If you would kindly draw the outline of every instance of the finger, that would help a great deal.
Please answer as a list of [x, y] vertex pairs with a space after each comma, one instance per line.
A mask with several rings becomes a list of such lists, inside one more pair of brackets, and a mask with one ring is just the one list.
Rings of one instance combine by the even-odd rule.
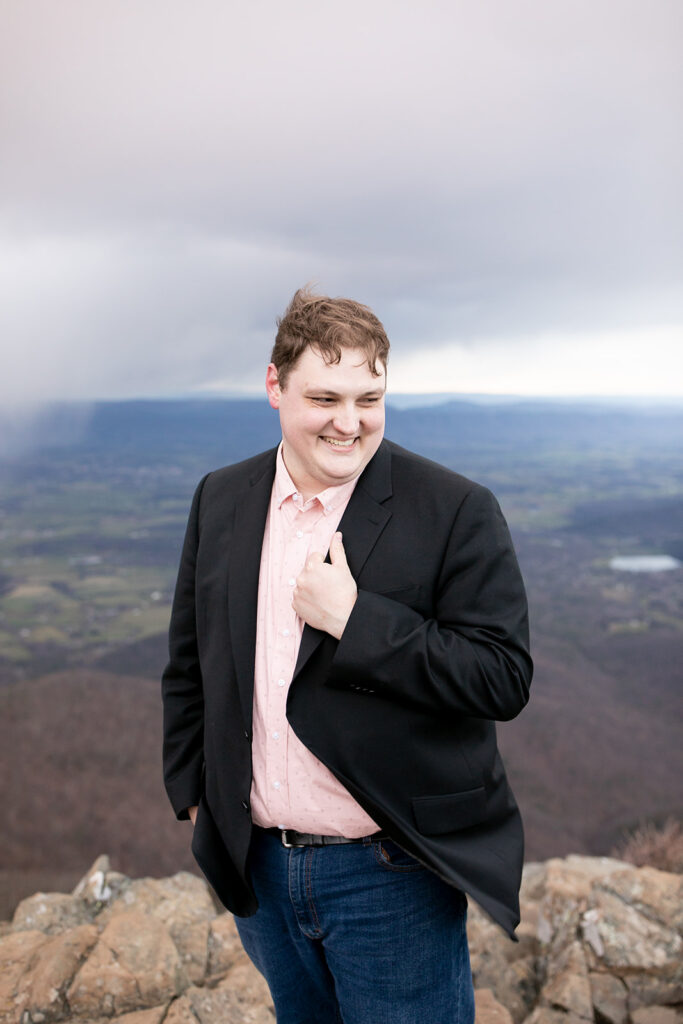
[[348, 566], [341, 532], [336, 532], [333, 537], [330, 546], [330, 559], [332, 564], [343, 566]]

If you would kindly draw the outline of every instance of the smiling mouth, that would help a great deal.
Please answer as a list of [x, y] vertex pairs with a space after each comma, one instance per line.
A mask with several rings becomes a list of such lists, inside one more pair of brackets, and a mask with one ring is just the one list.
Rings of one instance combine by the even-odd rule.
[[336, 448], [348, 449], [354, 444], [357, 439], [355, 436], [352, 438], [346, 440], [342, 440], [325, 436], [321, 436], [321, 439], [325, 442]]

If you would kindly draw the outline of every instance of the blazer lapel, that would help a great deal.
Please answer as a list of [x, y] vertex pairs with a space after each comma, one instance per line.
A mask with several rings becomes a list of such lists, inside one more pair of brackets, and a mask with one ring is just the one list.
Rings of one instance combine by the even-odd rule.
[[[350, 570], [354, 579], [358, 579], [364, 565], [392, 514], [390, 510], [382, 503], [392, 495], [391, 474], [391, 452], [386, 442], [382, 442], [377, 452], [361, 476], [340, 522], [339, 529], [343, 535], [343, 542]], [[294, 674], [295, 678], [319, 645], [328, 634], [306, 625], [304, 629]], [[330, 561], [328, 553], [325, 561]]]
[[251, 731], [253, 707], [253, 693], [259, 574], [263, 538], [275, 470], [275, 448], [266, 463], [250, 480], [250, 486], [243, 499], [236, 507], [233, 548], [228, 563], [228, 582], [229, 618], [232, 650], [245, 725]]

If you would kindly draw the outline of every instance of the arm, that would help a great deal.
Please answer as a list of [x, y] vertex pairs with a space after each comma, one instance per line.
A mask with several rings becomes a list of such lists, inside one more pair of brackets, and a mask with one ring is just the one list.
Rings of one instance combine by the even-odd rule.
[[528, 628], [526, 595], [507, 527], [495, 498], [486, 489], [478, 487], [467, 494], [455, 517], [435, 591], [435, 616], [428, 620], [406, 604], [360, 589], [340, 639], [327, 684], [352, 690], [360, 685], [387, 699], [415, 706], [434, 714], [457, 714], [496, 720], [511, 720], [528, 701], [532, 665], [528, 650]]
[[206, 476], [199, 485], [193, 499], [182, 552], [169, 630], [169, 647], [170, 659], [162, 678], [162, 689], [164, 728], [163, 758], [165, 787], [176, 814], [179, 819], [191, 817], [190, 811], [198, 804], [202, 789], [202, 775], [204, 762], [203, 739], [204, 703], [202, 681], [197, 644], [195, 608], [195, 570], [199, 533], [198, 522], [201, 494]]

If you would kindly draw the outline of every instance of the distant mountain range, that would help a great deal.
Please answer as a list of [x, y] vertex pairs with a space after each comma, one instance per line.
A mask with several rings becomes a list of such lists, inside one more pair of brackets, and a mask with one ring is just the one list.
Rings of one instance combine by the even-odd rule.
[[[397, 442], [452, 465], [460, 452], [492, 447], [500, 451], [519, 445], [520, 452], [547, 450], [561, 442], [575, 449], [585, 445], [607, 450], [650, 443], [678, 452], [683, 429], [683, 405], [588, 400], [578, 401], [475, 396], [453, 399], [443, 396], [397, 396], [396, 404], [388, 398], [387, 435]], [[206, 451], [228, 461], [244, 457], [277, 442], [279, 435], [277, 418], [264, 399], [213, 399], [145, 400], [54, 405], [17, 419], [0, 412], [0, 425], [4, 439], [1, 454], [6, 460], [54, 447], [119, 452], [143, 452]]]

